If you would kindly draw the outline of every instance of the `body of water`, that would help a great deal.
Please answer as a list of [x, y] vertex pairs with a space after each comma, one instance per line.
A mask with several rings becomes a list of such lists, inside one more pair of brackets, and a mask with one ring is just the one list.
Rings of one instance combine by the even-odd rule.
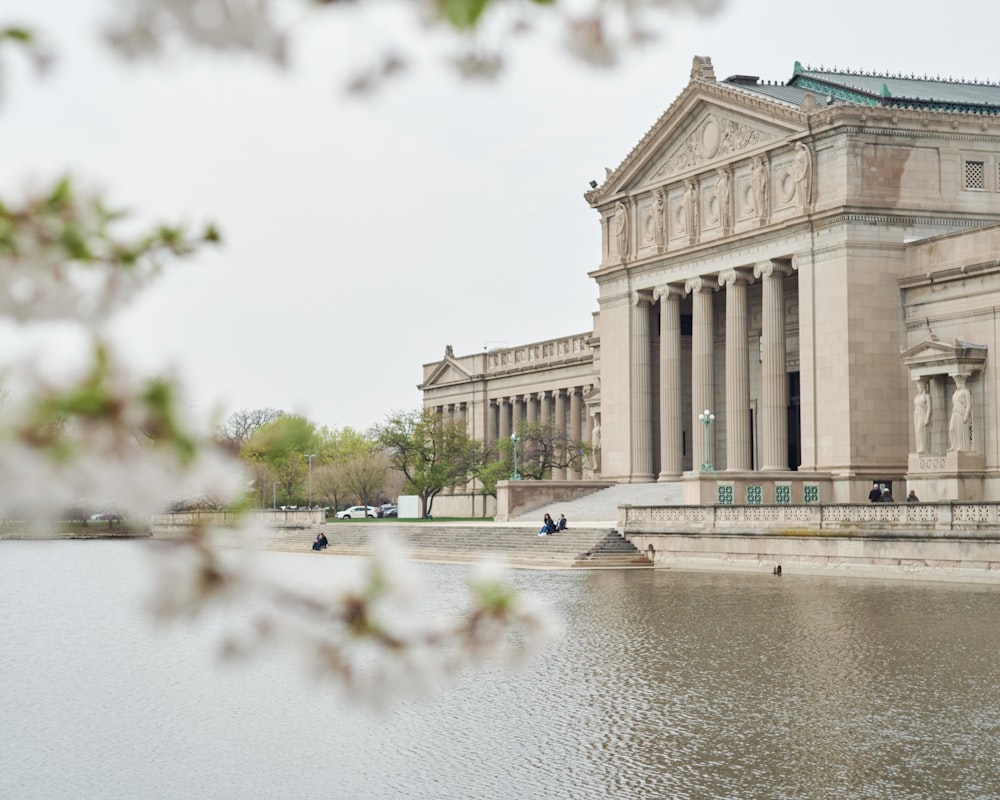
[[[656, 571], [518, 571], [514, 582], [541, 595], [564, 620], [565, 635], [524, 672], [481, 666], [433, 699], [403, 705], [380, 715], [354, 708], [326, 685], [312, 683], [290, 655], [241, 668], [218, 666], [213, 655], [219, 632], [207, 624], [156, 629], [142, 609], [151, 569], [144, 544], [136, 542], [0, 542], [0, 797], [12, 800], [237, 798], [473, 800], [477, 798], [767, 798], [889, 799], [1000, 798], [1000, 590], [987, 586]], [[268, 569], [318, 580], [334, 579], [340, 558], [308, 554], [263, 554]], [[463, 566], [419, 565], [442, 609], [462, 596]]]

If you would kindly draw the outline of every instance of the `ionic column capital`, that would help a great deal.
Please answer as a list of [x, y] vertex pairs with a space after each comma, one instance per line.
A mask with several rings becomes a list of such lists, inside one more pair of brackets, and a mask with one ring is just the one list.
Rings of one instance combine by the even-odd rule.
[[631, 305], [639, 307], [644, 304], [653, 304], [653, 295], [647, 290], [637, 290], [632, 292], [631, 297]]
[[753, 274], [750, 269], [737, 268], [723, 271], [718, 275], [718, 285], [721, 287], [728, 287], [737, 284], [745, 284], [751, 282], [753, 278]]
[[684, 288], [677, 285], [669, 284], [657, 287], [653, 291], [653, 299], [656, 301], [678, 301], [685, 296]]
[[771, 260], [757, 263], [754, 267], [753, 273], [755, 278], [769, 278], [773, 276], [782, 277], [789, 275], [792, 271], [792, 264], [788, 261], [782, 261]]
[[685, 283], [684, 288], [685, 295], [691, 294], [712, 292], [716, 290], [717, 286], [712, 284], [716, 283], [710, 280], [708, 276], [688, 279]]

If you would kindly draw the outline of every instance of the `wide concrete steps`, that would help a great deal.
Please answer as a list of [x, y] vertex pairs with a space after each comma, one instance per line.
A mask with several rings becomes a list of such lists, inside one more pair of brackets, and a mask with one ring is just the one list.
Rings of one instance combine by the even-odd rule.
[[400, 542], [411, 559], [463, 564], [492, 559], [519, 567], [551, 568], [636, 566], [635, 553], [615, 552], [608, 543], [609, 536], [620, 538], [612, 529], [599, 527], [571, 529], [547, 536], [539, 536], [536, 527], [501, 525], [488, 522], [464, 525], [459, 524], [353, 522], [340, 521], [310, 528], [294, 529], [275, 528], [259, 532], [251, 539], [226, 531], [216, 533], [218, 543], [229, 546], [241, 545], [267, 550], [294, 552], [310, 552], [317, 533], [322, 530], [326, 535], [330, 545], [316, 556], [367, 556], [374, 553], [381, 536]]

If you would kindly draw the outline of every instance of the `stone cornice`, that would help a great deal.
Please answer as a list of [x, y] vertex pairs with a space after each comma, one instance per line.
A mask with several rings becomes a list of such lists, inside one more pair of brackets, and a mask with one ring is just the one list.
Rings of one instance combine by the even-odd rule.
[[990, 259], [992, 260], [946, 269], [938, 270], [921, 275], [899, 278], [899, 286], [904, 289], [909, 289], [952, 281], [962, 280], [967, 277], [985, 275], [1000, 272], [1000, 259]]

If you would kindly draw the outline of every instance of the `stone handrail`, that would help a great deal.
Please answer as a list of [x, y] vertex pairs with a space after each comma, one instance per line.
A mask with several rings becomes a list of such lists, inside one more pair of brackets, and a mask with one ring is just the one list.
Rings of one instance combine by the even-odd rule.
[[626, 531], [717, 532], [753, 530], [796, 532], [862, 530], [906, 533], [923, 530], [945, 531], [1000, 530], [1000, 502], [954, 502], [931, 503], [813, 504], [803, 505], [619, 506], [619, 529]]

